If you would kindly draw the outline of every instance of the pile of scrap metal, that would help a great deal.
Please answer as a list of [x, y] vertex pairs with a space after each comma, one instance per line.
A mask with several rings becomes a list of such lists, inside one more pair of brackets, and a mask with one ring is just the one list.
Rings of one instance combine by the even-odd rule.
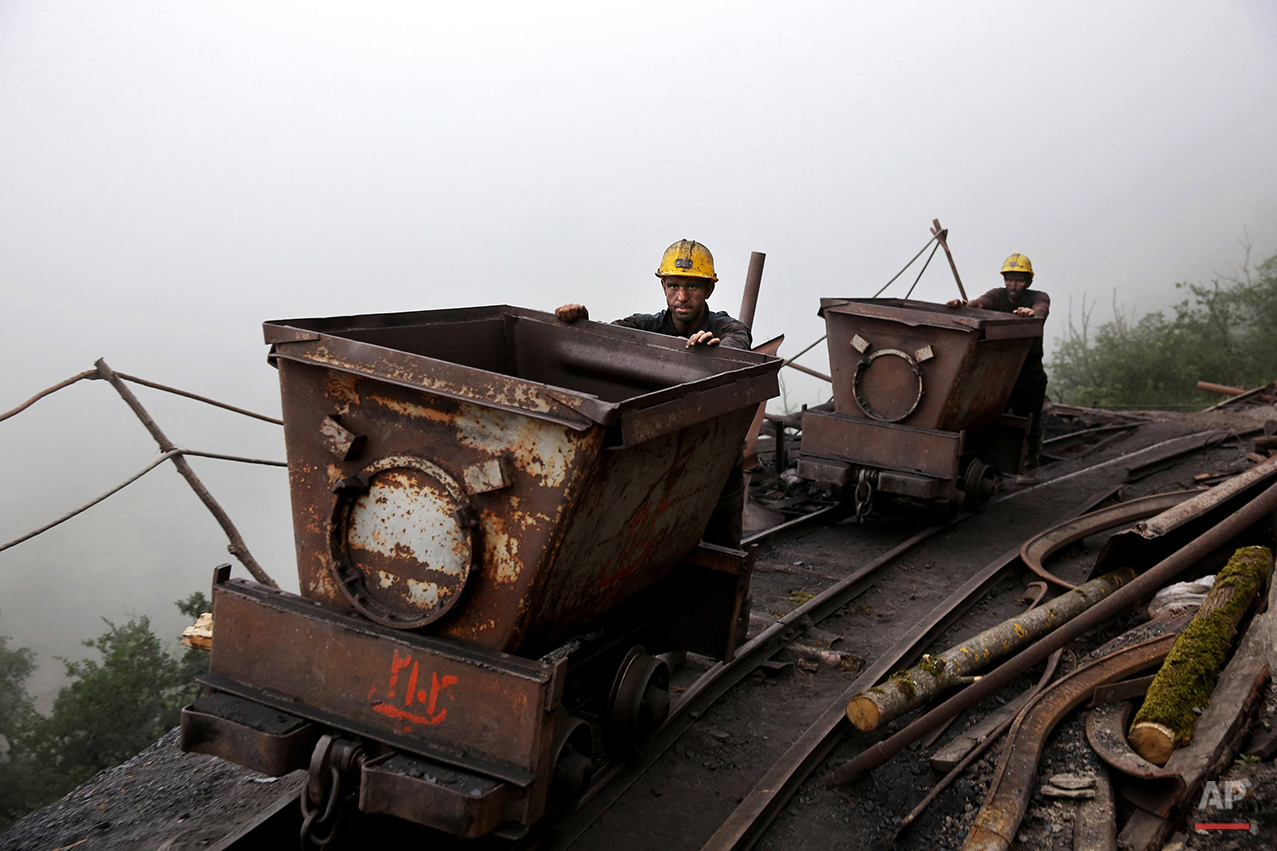
[[1212, 393], [1217, 393], [1227, 396], [1224, 400], [1206, 409], [1212, 411], [1228, 407], [1243, 405], [1270, 405], [1277, 401], [1277, 382], [1273, 382], [1249, 390], [1202, 381], [1197, 381], [1197, 389]]
[[1109, 412], [1096, 409], [1048, 403], [1043, 412], [1045, 430], [1052, 436], [1044, 440], [1040, 457], [1043, 462], [1084, 459], [1098, 453], [1112, 444], [1128, 437], [1133, 430], [1148, 422], [1146, 418], [1126, 413]]
[[[852, 699], [846, 717], [862, 729], [874, 729], [918, 705], [945, 685], [967, 684], [960, 692], [826, 776], [828, 786], [851, 783], [1045, 661], [1046, 670], [1035, 687], [947, 743], [932, 757], [932, 768], [951, 773], [903, 822], [903, 831], [929, 801], [1003, 732], [1008, 732], [993, 779], [963, 847], [964, 851], [1006, 849], [1016, 840], [1032, 797], [1047, 737], [1076, 707], [1088, 705], [1087, 740], [1108, 769], [1063, 776], [1046, 791], [1076, 800], [1074, 848], [1156, 850], [1205, 802], [1224, 808], [1222, 794], [1208, 795], [1243, 747], [1277, 663], [1277, 591], [1271, 584], [1277, 487], [1277, 457], [1273, 457], [1209, 490], [1161, 495], [1096, 511], [1026, 543], [1021, 558], [1054, 584], [1074, 588], [1032, 612], [972, 638]], [[1220, 573], [1200, 609], [1157, 615], [1095, 649], [1073, 670], [1051, 683], [1064, 649], [1087, 649], [1108, 636], [1103, 630], [1173, 581]], [[1111, 535], [1099, 551], [1088, 582], [1075, 588], [1042, 568], [1042, 561], [1068, 543], [1137, 520], [1132, 527]], [[1254, 738], [1249, 749], [1260, 758], [1273, 754], [1272, 735]], [[1192, 826], [1229, 820], [1226, 813], [1201, 811]], [[970, 675], [1017, 650], [1008, 660], [974, 680]], [[1148, 747], [1145, 732], [1153, 728], [1162, 749]]]

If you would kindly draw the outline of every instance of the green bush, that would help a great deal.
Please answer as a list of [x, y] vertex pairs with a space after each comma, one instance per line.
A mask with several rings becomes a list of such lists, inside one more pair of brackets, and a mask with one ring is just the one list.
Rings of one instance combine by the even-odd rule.
[[[108, 631], [84, 645], [97, 651], [100, 661], [91, 658], [75, 662], [62, 660], [71, 683], [61, 689], [47, 718], [36, 712], [24, 685], [35, 666], [29, 649], [9, 650], [6, 637], [0, 637], [0, 733], [7, 749], [0, 757], [0, 831], [28, 812], [54, 801], [103, 769], [117, 765], [144, 749], [179, 723], [181, 708], [195, 698], [199, 689], [193, 678], [207, 669], [207, 654], [189, 648], [179, 657], [165, 651], [145, 615], [120, 626], [107, 622]], [[196, 593], [176, 605], [192, 618], [209, 608], [204, 594]]]
[[1115, 318], [1091, 335], [1088, 323], [1095, 304], [1083, 305], [1079, 327], [1070, 315], [1067, 338], [1060, 344], [1049, 367], [1052, 398], [1063, 403], [1114, 408], [1202, 408], [1221, 400], [1219, 396], [1196, 389], [1199, 380], [1245, 388], [1263, 385], [1277, 377], [1277, 255], [1253, 269], [1247, 260], [1236, 276], [1215, 278], [1209, 285], [1176, 283], [1191, 296], [1173, 307], [1171, 318], [1159, 310], [1135, 321], [1115, 308]]

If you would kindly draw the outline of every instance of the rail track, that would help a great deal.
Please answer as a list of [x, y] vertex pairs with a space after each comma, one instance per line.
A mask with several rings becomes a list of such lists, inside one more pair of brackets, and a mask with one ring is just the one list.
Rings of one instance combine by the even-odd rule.
[[[575, 846], [604, 816], [703, 715], [764, 662], [792, 644], [860, 596], [880, 579], [880, 571], [941, 533], [981, 516], [965, 513], [948, 526], [933, 525], [911, 534], [897, 533], [887, 542], [885, 549], [806, 602], [766, 626], [743, 645], [732, 662], [715, 664], [690, 683], [671, 707], [670, 717], [641, 756], [625, 764], [608, 764], [599, 771], [577, 810], [552, 829], [525, 836], [499, 834], [484, 841], [481, 847], [498, 847], [521, 851], [564, 851]], [[981, 599], [1020, 559], [1021, 533], [1007, 550], [973, 572], [917, 622], [903, 625], [890, 636], [890, 645], [871, 660], [836, 700], [759, 776], [752, 789], [703, 843], [689, 836], [687, 847], [700, 847], [705, 851], [742, 851], [753, 846], [798, 788], [850, 730], [842, 710], [848, 696], [869, 687], [918, 656]], [[294, 796], [245, 825], [216, 846], [217, 851], [236, 851], [259, 847], [296, 833], [301, 823], [300, 807]], [[746, 544], [762, 545], [836, 523], [845, 512], [835, 505], [750, 537]], [[378, 832], [406, 829], [366, 819], [348, 832], [360, 848], [388, 846], [395, 840]], [[1097, 492], [1035, 530], [1043, 531], [1094, 509], [1113, 496], [1118, 488], [1106, 481]], [[416, 836], [429, 835], [434, 848], [473, 848], [477, 846], [411, 827]], [[1113, 467], [1111, 458], [1068, 473], [1069, 479]]]

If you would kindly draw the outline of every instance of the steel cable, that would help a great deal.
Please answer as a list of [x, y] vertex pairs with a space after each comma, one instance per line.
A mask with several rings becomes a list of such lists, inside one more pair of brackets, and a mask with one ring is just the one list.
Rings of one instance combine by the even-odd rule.
[[917, 277], [905, 295], [905, 299], [907, 300], [913, 291], [935, 254], [939, 246], [938, 242], [925, 262]]
[[936, 241], [938, 235], [934, 235], [910, 261], [878, 291], [872, 296], [876, 298], [911, 266], [932, 243]]
[[45, 525], [17, 538], [0, 545], [0, 551], [4, 551], [39, 535], [82, 513], [135, 482], [164, 462], [178, 456], [186, 455], [272, 466], [286, 467], [287, 463], [181, 449], [174, 449], [163, 454], [142, 470], [100, 496]]

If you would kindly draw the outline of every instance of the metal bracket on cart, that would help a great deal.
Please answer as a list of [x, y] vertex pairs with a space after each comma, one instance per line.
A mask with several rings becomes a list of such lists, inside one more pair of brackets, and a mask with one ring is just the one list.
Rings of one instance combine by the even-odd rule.
[[299, 800], [303, 819], [300, 836], [303, 849], [325, 848], [337, 837], [341, 825], [342, 803], [346, 793], [343, 783], [353, 775], [357, 777], [366, 759], [364, 748], [356, 741], [325, 735], [319, 739], [312, 755], [306, 787]]

